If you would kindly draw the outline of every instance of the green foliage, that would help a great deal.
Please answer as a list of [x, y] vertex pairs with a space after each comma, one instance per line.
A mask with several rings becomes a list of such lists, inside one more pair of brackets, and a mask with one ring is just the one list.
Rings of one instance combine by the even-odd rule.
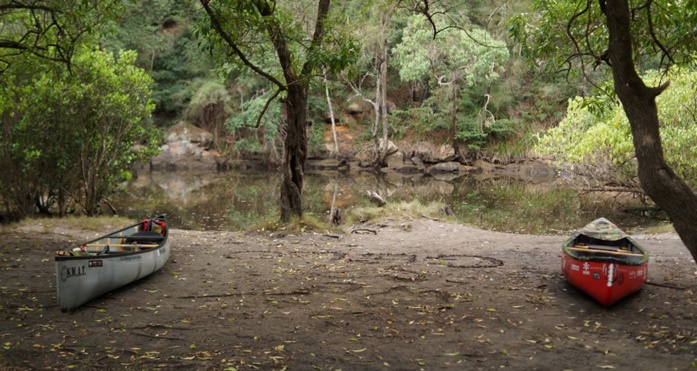
[[[261, 117], [261, 113], [267, 103], [271, 93], [263, 93], [242, 103], [239, 112], [231, 116], [227, 119], [226, 124], [229, 133], [234, 139], [231, 151], [239, 155], [244, 154], [276, 153], [275, 142], [281, 126], [281, 105], [277, 102], [273, 102], [267, 109], [266, 113]], [[258, 121], [260, 117], [262, 121]]]
[[[284, 2], [275, 3], [272, 9], [265, 3], [248, 0], [224, 0], [209, 3], [230, 39], [234, 41], [238, 50], [248, 57], [246, 63], [240, 58], [229, 58], [237, 54], [216, 30], [209, 17], [199, 18], [195, 30], [195, 35], [208, 42], [207, 47], [212, 50], [219, 64], [234, 63], [239, 67], [254, 65], [258, 71], [262, 71], [279, 80], [283, 77], [282, 70], [277, 52], [274, 48], [274, 42], [283, 39], [287, 44], [289, 55], [293, 56], [293, 72], [299, 77], [302, 73], [302, 69], [306, 64], [312, 71], [325, 67], [331, 72], [339, 71], [356, 59], [358, 49], [349, 30], [337, 27], [345, 21], [343, 14], [331, 11], [325, 23], [325, 36], [323, 46], [316, 50], [308, 47], [308, 30], [313, 30], [317, 7], [314, 1]], [[261, 15], [260, 8], [269, 13]], [[272, 37], [269, 33], [270, 29], [274, 30]], [[271, 39], [278, 36], [278, 40]]]
[[309, 153], [314, 154], [324, 154], [329, 153], [324, 143], [324, 137], [325, 129], [327, 125], [320, 121], [312, 125], [308, 129], [308, 149]]
[[[398, 124], [394, 125], [392, 130], [397, 130], [409, 128], [413, 137], [414, 141], [427, 139], [429, 134], [440, 130], [445, 130], [450, 126], [443, 115], [436, 112], [431, 108], [432, 105], [429, 100], [422, 106], [413, 108], [406, 110], [396, 110], [391, 113], [398, 121]], [[403, 131], [398, 132], [403, 133]]]
[[214, 112], [215, 115], [232, 114], [232, 97], [223, 83], [219, 81], [211, 80], [201, 80], [200, 84], [191, 98], [184, 115], [184, 118], [197, 124], [201, 125], [205, 125], [206, 121], [210, 121], [211, 108], [217, 106], [221, 105], [222, 112]]
[[115, 18], [122, 10], [122, 2], [118, 0], [94, 1], [83, 0], [79, 1], [51, 0], [15, 0], [2, 2], [0, 17], [0, 74], [10, 67], [15, 63], [22, 63], [18, 56], [29, 56], [43, 61], [43, 63], [59, 62], [65, 67], [70, 68], [73, 57], [82, 44], [94, 42], [94, 36], [111, 20]]
[[509, 119], [501, 119], [496, 122], [495, 127], [501, 127], [501, 134], [496, 136], [500, 137], [492, 142], [486, 149], [486, 156], [505, 164], [519, 161], [531, 158], [539, 138], [538, 132], [521, 120]]
[[[598, 2], [590, 2], [583, 0], [559, 1], [533, 0], [532, 12], [519, 14], [511, 18], [509, 26], [511, 36], [521, 43], [522, 53], [530, 57], [530, 62], [541, 63], [550, 71], [562, 70], [577, 74], [582, 72], [595, 80], [607, 79], [607, 69], [591, 69], [599, 64], [608, 47], [608, 36], [606, 21]], [[697, 1], [675, 2], [671, 0], [656, 0], [646, 4], [634, 1], [629, 1], [632, 13], [630, 28], [634, 53], [633, 57], [635, 64], [646, 70], [674, 64], [686, 64], [694, 59], [693, 53], [697, 48], [697, 38], [684, 36], [694, 34], [694, 24], [697, 24]], [[669, 50], [670, 57], [658, 54]]]
[[[466, 144], [470, 149], [477, 150], [485, 144], [488, 135], [483, 129], [485, 124], [472, 121], [469, 112], [476, 111], [475, 96], [481, 96], [482, 87], [487, 87], [500, 77], [499, 73], [504, 71], [503, 65], [510, 55], [504, 43], [491, 37], [488, 32], [475, 27], [467, 32], [461, 29], [451, 28], [446, 29], [443, 24], [436, 22], [436, 27], [444, 30], [434, 39], [432, 29], [422, 16], [416, 16], [409, 17], [400, 42], [393, 50], [402, 81], [427, 81], [433, 91], [433, 97], [425, 103], [432, 105], [433, 115], [423, 111], [417, 112], [420, 119], [416, 121], [417, 132], [451, 128], [456, 128], [457, 132], [452, 139]], [[419, 127], [418, 122], [424, 122], [423, 117], [429, 124]], [[457, 105], [452, 104], [453, 100], [457, 100]], [[481, 113], [492, 114], [488, 110]]]
[[[536, 149], [540, 155], [550, 155], [561, 161], [567, 161], [588, 167], [596, 173], [602, 173], [614, 180], [623, 183], [630, 182], [636, 175], [636, 165], [634, 159], [634, 150], [629, 124], [622, 108], [605, 95], [586, 98], [578, 97], [570, 101], [566, 116], [557, 127], [550, 130], [540, 140]], [[666, 159], [674, 170], [684, 179], [697, 187], [697, 150], [694, 145], [697, 140], [697, 117], [694, 112], [697, 102], [697, 72], [690, 70], [673, 70], [667, 76], [654, 70], [647, 73], [642, 77], [648, 84], [658, 84], [660, 80], [668, 78], [673, 82], [667, 90], [656, 99], [659, 107], [659, 119], [663, 124], [661, 128], [661, 137]]]
[[428, 77], [434, 82], [440, 79], [442, 83], [456, 82], [470, 87], [476, 84], [486, 84], [497, 79], [502, 71], [502, 65], [509, 57], [508, 50], [503, 42], [493, 39], [485, 30], [474, 28], [467, 33], [461, 30], [453, 29], [443, 32], [434, 40], [432, 31], [422, 15], [411, 16], [403, 34], [402, 41], [394, 49], [395, 61], [399, 69], [400, 76], [403, 81], [418, 81]]
[[586, 166], [595, 174], [603, 174], [607, 179], [625, 184], [630, 181], [635, 173], [634, 165], [630, 160], [633, 156], [633, 148], [631, 142], [631, 134], [628, 124], [620, 106], [616, 105], [614, 110], [591, 111], [592, 104], [608, 97], [596, 97], [588, 99], [577, 97], [569, 102], [566, 116], [560, 123], [558, 127], [551, 129], [541, 138], [536, 149], [538, 155], [550, 155], [560, 161], [565, 161]]
[[[121, 181], [129, 176], [128, 171], [132, 163], [151, 157], [157, 150], [159, 132], [145, 126], [153, 107], [149, 94], [152, 81], [142, 70], [134, 66], [136, 56], [134, 52], [124, 52], [118, 58], [101, 50], [83, 50], [74, 57], [71, 72], [55, 70], [31, 76], [19, 73], [8, 76], [14, 83], [3, 87], [0, 93], [0, 114], [11, 119], [3, 122], [4, 135], [0, 136], [1, 169], [14, 175], [0, 180], [0, 188], [13, 209], [24, 215], [32, 215], [35, 205], [44, 213], [55, 201], [61, 214], [65, 212], [69, 201], [79, 204], [85, 213], [93, 215], [98, 212], [100, 202], [110, 195]], [[137, 151], [132, 150], [136, 143], [146, 144]]]
[[475, 119], [471, 117], [467, 117], [463, 115], [458, 118], [458, 123], [457, 132], [454, 139], [466, 144], [470, 151], [478, 151], [486, 144], [488, 135], [480, 130], [480, 128]]
[[313, 95], [308, 97], [308, 116], [313, 117], [312, 124], [308, 128], [308, 152], [314, 154], [320, 154], [328, 152], [324, 144], [324, 135], [327, 125], [324, 121], [325, 113], [330, 112], [325, 99], [322, 99], [322, 97]]
[[104, 33], [101, 42], [105, 49], [116, 52], [120, 50], [134, 50], [138, 52], [136, 65], [144, 69], [154, 80], [152, 96], [158, 111], [179, 114], [185, 109], [188, 101], [196, 91], [196, 85], [192, 82], [212, 75], [212, 63], [209, 55], [201, 51], [199, 44], [191, 29], [198, 10], [193, 2], [170, 0], [146, 0], [127, 2], [119, 20], [112, 27], [112, 32]]
[[232, 97], [230, 93], [222, 82], [218, 80], [206, 79], [199, 79], [191, 84], [197, 87], [183, 114], [183, 119], [212, 133], [215, 147], [220, 149], [225, 147], [225, 143], [224, 138], [227, 137], [227, 129], [225, 123], [235, 110]]

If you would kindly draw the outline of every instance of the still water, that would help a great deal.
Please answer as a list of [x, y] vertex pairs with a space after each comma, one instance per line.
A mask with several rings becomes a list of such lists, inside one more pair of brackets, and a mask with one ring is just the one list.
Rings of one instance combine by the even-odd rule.
[[[659, 220], [621, 212], [617, 199], [595, 195], [582, 195], [575, 190], [558, 186], [552, 179], [537, 183], [507, 178], [484, 178], [467, 175], [442, 177], [365, 172], [345, 174], [333, 173], [307, 173], [303, 196], [304, 212], [325, 219], [334, 201], [346, 216], [352, 209], [371, 206], [366, 194], [367, 190], [377, 191], [389, 203], [417, 201], [422, 204], [433, 203], [451, 208], [456, 222], [486, 229], [517, 233], [546, 234], [564, 234], [577, 229], [598, 217], [605, 216], [627, 232], [636, 233], [645, 228], [661, 224]], [[174, 228], [196, 230], [223, 230], [234, 231], [252, 228], [261, 221], [277, 219], [281, 176], [271, 173], [214, 173], [154, 172], [140, 176], [126, 185], [123, 192], [111, 200], [120, 215], [135, 218], [141, 218], [165, 212]]]

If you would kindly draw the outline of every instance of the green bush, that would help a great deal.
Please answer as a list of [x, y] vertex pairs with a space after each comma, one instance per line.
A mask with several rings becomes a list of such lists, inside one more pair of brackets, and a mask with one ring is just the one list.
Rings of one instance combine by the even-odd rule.
[[[582, 164], [596, 174], [605, 174], [604, 179], [626, 184], [634, 181], [636, 174], [636, 163], [630, 126], [621, 106], [611, 98], [604, 96], [593, 96], [588, 98], [577, 97], [569, 101], [566, 116], [557, 127], [548, 130], [540, 140], [536, 148], [537, 154], [552, 156], [558, 161], [565, 161], [575, 164]], [[666, 75], [657, 71], [650, 71], [644, 74], [643, 78], [648, 85], [658, 85], [667, 78], [673, 83], [657, 99], [661, 129], [661, 137], [666, 160], [682, 178], [697, 187], [697, 149], [694, 145], [697, 141], [697, 117], [693, 109], [697, 106], [697, 72], [689, 70], [680, 70], [676, 69]]]
[[[148, 124], [153, 106], [150, 96], [151, 79], [143, 70], [134, 66], [136, 56], [135, 52], [124, 52], [118, 56], [99, 50], [82, 50], [75, 55], [70, 71], [59, 68], [41, 70], [46, 66], [32, 65], [33, 69], [40, 72], [29, 76], [19, 69], [6, 71], [4, 77], [13, 83], [0, 86], [0, 113], [2, 129], [0, 136], [0, 170], [4, 175], [0, 180], [0, 190], [6, 203], [6, 208], [27, 217], [38, 211], [47, 213], [52, 206], [57, 206], [59, 214], [65, 214], [69, 203], [77, 204], [88, 216], [98, 213], [102, 201], [114, 192], [119, 183], [131, 176], [129, 170], [132, 164], [155, 155], [158, 147], [159, 132]], [[145, 144], [134, 150], [136, 144]], [[36, 62], [25, 61], [29, 66]]]

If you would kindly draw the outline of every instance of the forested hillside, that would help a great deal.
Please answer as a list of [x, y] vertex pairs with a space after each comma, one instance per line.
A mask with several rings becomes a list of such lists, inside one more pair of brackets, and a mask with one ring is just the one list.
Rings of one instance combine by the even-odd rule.
[[[309, 121], [318, 124], [330, 124], [326, 95], [328, 91], [339, 126], [346, 125], [365, 142], [369, 142], [375, 119], [373, 112], [376, 83], [380, 73], [375, 58], [383, 52], [387, 54], [386, 87], [388, 106], [388, 138], [393, 141], [409, 141], [432, 140], [457, 146], [464, 161], [481, 158], [506, 162], [531, 156], [537, 132], [560, 121], [568, 98], [589, 91], [581, 79], [544, 72], [520, 53], [521, 49], [509, 35], [510, 17], [532, 10], [530, 2], [494, 1], [454, 2], [449, 18], [438, 19], [440, 29], [455, 23], [463, 29], [442, 32], [445, 37], [434, 40], [428, 19], [404, 4], [388, 6], [378, 1], [357, 0], [331, 4], [341, 9], [358, 53], [354, 64], [341, 72], [315, 77], [310, 92]], [[155, 80], [153, 99], [157, 107], [154, 114], [160, 128], [170, 126], [182, 120], [220, 134], [216, 145], [230, 157], [261, 153], [274, 156], [270, 146], [279, 144], [281, 101], [275, 101], [259, 125], [257, 120], [267, 100], [274, 92], [272, 86], [242, 66], [227, 60], [209, 49], [197, 37], [202, 10], [197, 4], [168, 0], [149, 0], [129, 5], [126, 14], [115, 26], [115, 32], [103, 37], [103, 47], [114, 50], [129, 49], [138, 51], [138, 64]], [[323, 125], [315, 125], [311, 130], [310, 150], [324, 151], [322, 140]], [[292, 10], [300, 13], [312, 10], [312, 2], [299, 2]], [[337, 154], [346, 157], [350, 152]]]

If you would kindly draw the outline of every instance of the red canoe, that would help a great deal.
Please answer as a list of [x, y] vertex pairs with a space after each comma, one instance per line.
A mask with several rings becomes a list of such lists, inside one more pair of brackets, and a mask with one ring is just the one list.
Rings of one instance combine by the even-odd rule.
[[611, 222], [603, 217], [592, 222], [562, 244], [562, 272], [569, 283], [587, 294], [604, 306], [610, 306], [625, 297], [641, 289], [647, 279], [649, 258], [648, 252]]

